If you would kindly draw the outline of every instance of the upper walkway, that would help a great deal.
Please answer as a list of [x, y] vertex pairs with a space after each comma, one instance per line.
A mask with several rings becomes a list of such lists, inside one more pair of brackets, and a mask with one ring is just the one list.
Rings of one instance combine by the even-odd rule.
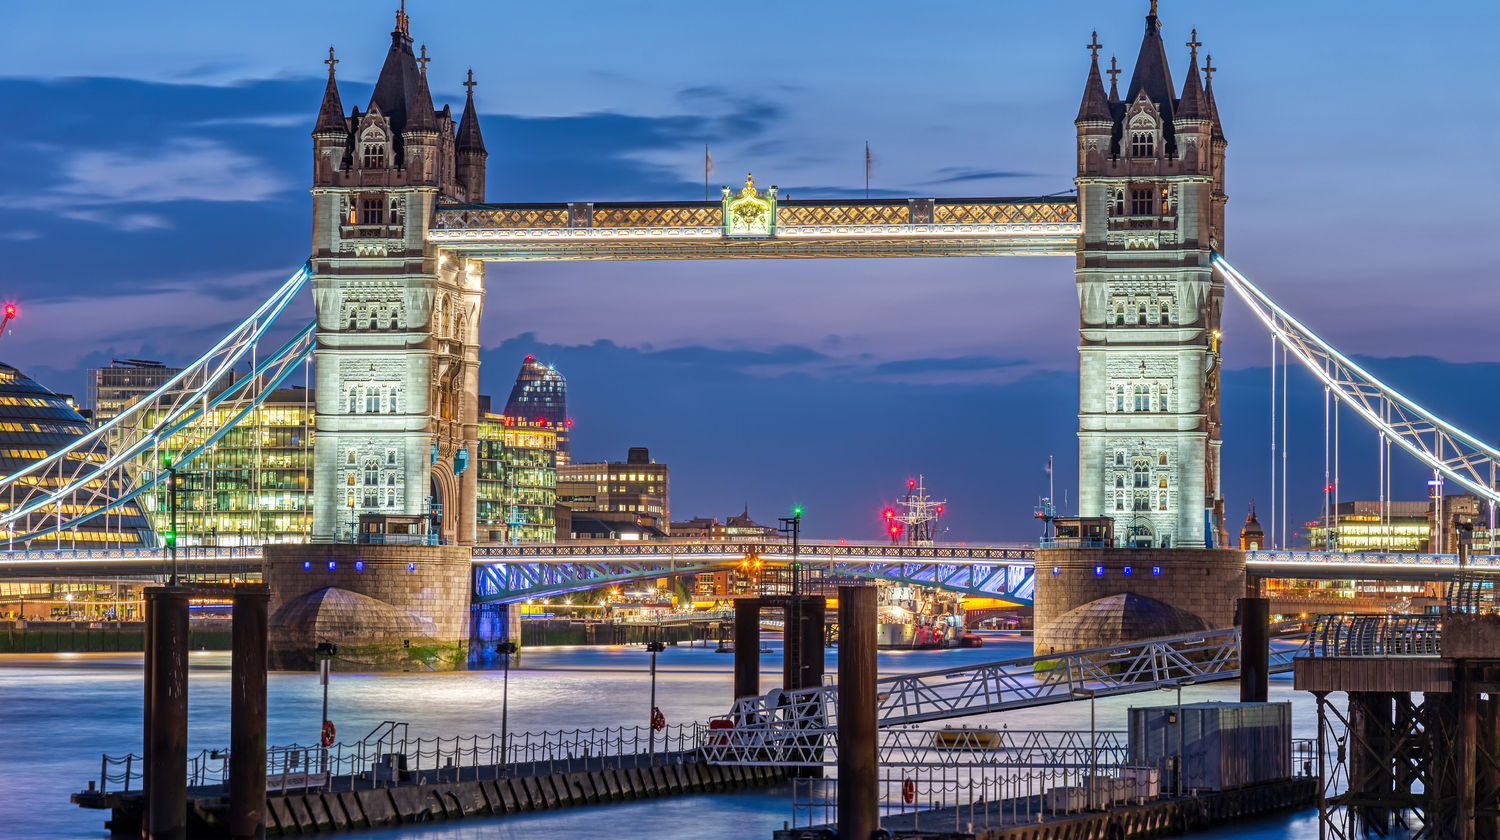
[[430, 242], [466, 257], [492, 261], [853, 257], [918, 257], [1032, 255], [1073, 256], [1082, 229], [1074, 197], [938, 199], [934, 198], [789, 200], [747, 185], [746, 191], [726, 192], [722, 200], [697, 202], [510, 204], [439, 204], [427, 236]]

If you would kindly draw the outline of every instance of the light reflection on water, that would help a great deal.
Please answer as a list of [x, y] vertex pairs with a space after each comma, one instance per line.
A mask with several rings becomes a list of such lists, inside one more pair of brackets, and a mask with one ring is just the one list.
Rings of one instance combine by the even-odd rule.
[[[103, 837], [106, 812], [85, 811], [68, 803], [68, 795], [97, 777], [100, 753], [139, 752], [142, 688], [140, 654], [0, 655], [0, 835], [41, 840]], [[638, 835], [667, 840], [694, 838], [765, 838], [791, 816], [788, 787], [748, 793], [675, 798], [366, 833], [358, 836], [407, 840], [471, 840], [479, 838], [579, 838]], [[649, 700], [648, 654], [639, 646], [531, 648], [510, 675], [510, 731], [607, 727], [645, 723]], [[330, 717], [337, 723], [341, 740], [355, 740], [384, 720], [410, 721], [412, 737], [445, 737], [499, 731], [502, 675], [497, 671], [383, 675], [335, 674], [330, 689]], [[658, 658], [658, 703], [671, 723], [687, 723], [725, 712], [730, 704], [732, 657], [709, 648], [670, 647]], [[202, 652], [191, 657], [189, 741], [191, 751], [228, 745], [228, 653]], [[310, 743], [317, 736], [322, 693], [315, 674], [272, 673], [268, 693], [268, 739], [271, 744]], [[1030, 642], [1014, 636], [990, 636], [982, 649], [880, 653], [882, 675], [935, 669], [1030, 655]], [[1016, 728], [1089, 728], [1089, 704], [1077, 702], [965, 719], [965, 723]], [[1202, 837], [1311, 838], [1318, 834], [1315, 815], [1304, 814], [1226, 827]], [[1272, 679], [1271, 700], [1293, 700], [1294, 737], [1314, 737], [1317, 719], [1310, 694], [1292, 692], [1289, 675]], [[1175, 702], [1175, 691], [1098, 700], [1099, 728], [1122, 730], [1127, 707]], [[1238, 700], [1237, 683], [1186, 687], [1183, 701]], [[770, 639], [762, 661], [763, 689], [780, 683], [780, 640]], [[827, 673], [836, 672], [835, 652], [829, 651]]]

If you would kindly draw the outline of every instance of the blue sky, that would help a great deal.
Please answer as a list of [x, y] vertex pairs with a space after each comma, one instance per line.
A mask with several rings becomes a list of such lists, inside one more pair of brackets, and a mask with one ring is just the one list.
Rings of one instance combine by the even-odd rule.
[[[724, 516], [746, 504], [764, 520], [801, 501], [815, 536], [876, 534], [876, 510], [918, 470], [949, 500], [951, 539], [1028, 538], [1046, 452], [1058, 455], [1059, 497], [1073, 482], [1077, 310], [1070, 262], [1056, 259], [491, 265], [484, 325], [484, 388], [501, 399], [526, 352], [555, 360], [571, 381], [579, 456], [618, 458], [639, 443], [674, 467], [674, 514]], [[412, 0], [411, 34], [428, 48], [436, 101], [460, 104], [462, 73], [472, 65], [490, 158], [488, 194], [492, 202], [701, 198], [703, 143], [712, 145], [716, 186], [755, 176], [796, 196], [862, 194], [864, 142], [871, 143], [877, 195], [1043, 195], [1071, 188], [1072, 132], [1093, 29], [1128, 70], [1140, 43], [1145, 2], [1014, 3], [482, 4]], [[0, 242], [8, 257], [1, 294], [19, 302], [22, 318], [3, 340], [4, 357], [59, 390], [82, 391], [82, 368], [116, 355], [180, 360], [204, 345], [307, 256], [309, 147], [329, 43], [337, 47], [343, 102], [364, 105], [389, 41], [394, 4], [344, 2], [225, 4], [164, 1], [145, 6], [91, 1], [8, 9], [12, 43], [0, 57], [0, 96], [11, 112], [1, 141]], [[1361, 2], [1162, 2], [1161, 16], [1179, 84], [1193, 27], [1220, 69], [1214, 84], [1229, 141], [1229, 257], [1281, 303], [1336, 344], [1490, 441], [1497, 437], [1493, 383], [1500, 352], [1493, 335], [1497, 96], [1487, 74], [1496, 4]], [[1265, 497], [1266, 336], [1233, 304], [1226, 314], [1226, 493], [1236, 527], [1250, 496]], [[1321, 484], [1321, 415], [1313, 388], [1291, 450], [1308, 461], [1294, 476], [1294, 510], [1312, 517]], [[1351, 432], [1344, 498], [1363, 497], [1359, 451], [1376, 449]], [[1423, 490], [1414, 469], [1401, 495]]]

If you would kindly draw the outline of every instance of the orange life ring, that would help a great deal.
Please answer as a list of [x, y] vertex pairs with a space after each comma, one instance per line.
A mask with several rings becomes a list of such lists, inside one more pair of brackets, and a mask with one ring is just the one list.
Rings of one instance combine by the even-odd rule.
[[653, 707], [650, 720], [651, 728], [655, 731], [663, 731], [666, 727], [666, 720], [664, 715], [659, 708]]
[[902, 790], [902, 796], [905, 803], [910, 804], [914, 802], [916, 793], [916, 787], [913, 779], [908, 778], [903, 781]]
[[322, 728], [321, 737], [321, 742], [322, 746], [327, 747], [333, 745], [336, 733], [336, 728], [333, 722], [329, 720], [325, 720]]

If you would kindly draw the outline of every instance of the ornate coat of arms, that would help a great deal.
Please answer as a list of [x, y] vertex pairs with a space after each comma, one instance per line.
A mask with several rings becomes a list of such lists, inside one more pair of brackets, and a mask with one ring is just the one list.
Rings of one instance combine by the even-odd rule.
[[756, 191], [752, 175], [747, 175], [745, 186], [736, 193], [729, 187], [722, 188], [724, 236], [769, 236], [775, 234], [776, 196], [777, 187], [773, 186], [763, 193]]

